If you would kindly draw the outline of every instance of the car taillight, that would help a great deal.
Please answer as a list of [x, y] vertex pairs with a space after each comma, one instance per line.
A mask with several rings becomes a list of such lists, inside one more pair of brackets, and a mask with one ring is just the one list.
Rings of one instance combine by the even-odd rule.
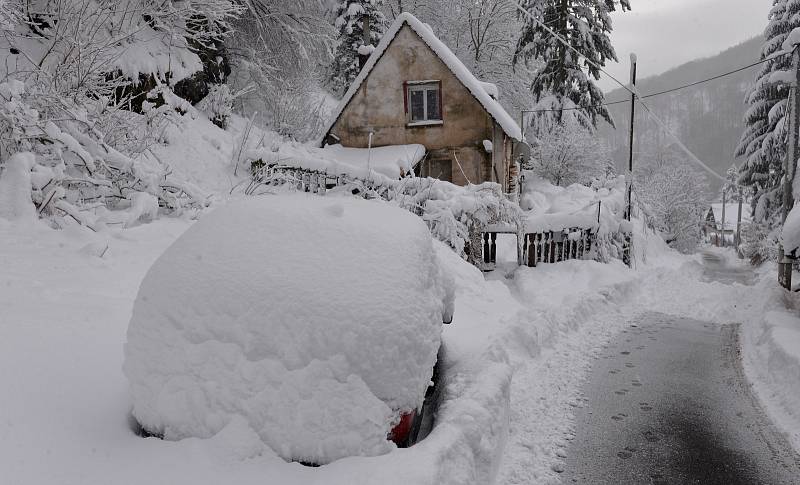
[[393, 442], [399, 446], [405, 446], [407, 442], [412, 426], [413, 421], [417, 411], [411, 411], [413, 412], [401, 414], [400, 421], [391, 431], [389, 437]]

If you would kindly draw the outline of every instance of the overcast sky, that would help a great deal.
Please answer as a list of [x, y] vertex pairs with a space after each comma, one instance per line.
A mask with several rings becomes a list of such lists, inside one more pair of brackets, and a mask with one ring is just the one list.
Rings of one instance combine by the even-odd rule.
[[[620, 80], [627, 83], [630, 75], [629, 54], [634, 51], [638, 57], [637, 71], [639, 79], [663, 72], [684, 63], [698, 58], [711, 56], [763, 32], [772, 0], [631, 0], [633, 11], [613, 15], [614, 27], [612, 41], [621, 63], [609, 63], [606, 69]], [[602, 78], [599, 85], [606, 91], [618, 86], [611, 79]]]

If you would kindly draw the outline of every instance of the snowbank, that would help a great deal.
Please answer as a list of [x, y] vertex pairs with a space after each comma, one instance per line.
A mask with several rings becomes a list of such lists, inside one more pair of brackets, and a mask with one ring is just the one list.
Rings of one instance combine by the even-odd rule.
[[346, 198], [321, 198], [311, 195], [262, 197], [232, 202], [208, 215], [191, 228], [158, 259], [142, 282], [129, 327], [124, 370], [131, 383], [135, 416], [149, 432], [162, 433], [168, 440], [214, 436], [240, 415], [272, 450], [285, 459], [326, 463], [349, 455], [378, 455], [392, 449], [386, 438], [395, 416], [419, 407], [428, 386], [439, 345], [445, 295], [444, 284], [434, 259], [430, 232], [418, 217], [384, 203]]
[[782, 308], [785, 302], [784, 298], [778, 298], [776, 293], [772, 298], [766, 298], [768, 311], [743, 328], [742, 335], [745, 367], [749, 379], [753, 382], [759, 397], [772, 418], [787, 434], [796, 449], [800, 450], [800, 411], [796, 405], [800, 400], [800, 319], [796, 315], [796, 310], [790, 311]]
[[796, 206], [789, 212], [781, 233], [781, 241], [786, 253], [790, 253], [800, 247], [800, 206]]

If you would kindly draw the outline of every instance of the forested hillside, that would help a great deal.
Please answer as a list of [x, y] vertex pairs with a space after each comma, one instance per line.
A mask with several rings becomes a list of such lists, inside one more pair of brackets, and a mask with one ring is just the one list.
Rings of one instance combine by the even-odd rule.
[[[665, 121], [673, 132], [702, 160], [723, 176], [732, 163], [740, 164], [740, 160], [734, 160], [734, 151], [743, 130], [744, 97], [755, 76], [757, 66], [719, 79], [645, 100], [655, 113]], [[643, 95], [660, 92], [732, 71], [757, 61], [762, 42], [761, 37], [756, 37], [712, 57], [693, 61], [659, 75], [640, 80], [636, 85]], [[614, 159], [620, 169], [627, 166], [628, 149], [629, 103], [611, 105], [609, 109], [617, 126], [616, 130], [605, 124], [599, 130], [601, 135], [610, 145]], [[639, 105], [636, 110], [636, 132], [635, 149], [637, 153], [642, 146], [671, 145], [671, 140]], [[621, 88], [608, 93], [606, 101], [611, 102], [629, 99], [628, 93]], [[721, 183], [709, 176], [709, 183], [715, 191]]]

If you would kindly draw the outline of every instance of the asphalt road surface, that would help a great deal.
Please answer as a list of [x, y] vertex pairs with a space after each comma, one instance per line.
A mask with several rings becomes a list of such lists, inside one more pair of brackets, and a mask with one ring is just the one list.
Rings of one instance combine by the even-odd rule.
[[[587, 405], [576, 412], [576, 434], [567, 452], [567, 463], [562, 476], [563, 483], [614, 484], [706, 484], [711, 485], [800, 484], [800, 458], [766, 416], [748, 386], [740, 364], [737, 325], [721, 325], [660, 314], [648, 314], [633, 322], [602, 352], [584, 389]], [[710, 253], [706, 257], [706, 278], [727, 282], [749, 282], [746, 268], [727, 268], [721, 259]]]

